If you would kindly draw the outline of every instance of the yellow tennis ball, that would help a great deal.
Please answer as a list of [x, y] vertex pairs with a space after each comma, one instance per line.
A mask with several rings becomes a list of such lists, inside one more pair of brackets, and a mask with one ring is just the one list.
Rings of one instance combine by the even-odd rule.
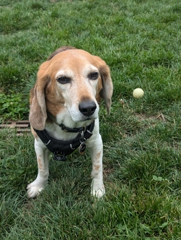
[[133, 92], [133, 97], [136, 98], [142, 98], [144, 94], [144, 91], [140, 88], [136, 88]]

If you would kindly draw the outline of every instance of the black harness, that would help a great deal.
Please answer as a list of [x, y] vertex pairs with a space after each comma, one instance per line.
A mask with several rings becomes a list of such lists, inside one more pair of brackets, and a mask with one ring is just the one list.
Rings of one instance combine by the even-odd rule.
[[70, 154], [79, 147], [79, 152], [83, 154], [86, 148], [86, 143], [85, 145], [86, 140], [90, 138], [92, 135], [92, 134], [94, 127], [94, 120], [90, 125], [85, 128], [84, 127], [76, 128], [69, 128], [62, 124], [58, 125], [62, 128], [62, 130], [69, 132], [74, 132], [72, 133], [78, 132], [78, 135], [74, 139], [66, 141], [60, 140], [54, 139], [56, 138], [51, 137], [45, 129], [40, 131], [41, 130], [38, 130], [34, 129], [37, 134], [42, 141], [49, 150], [51, 152], [54, 154], [54, 160], [61, 161], [65, 161], [65, 157]]

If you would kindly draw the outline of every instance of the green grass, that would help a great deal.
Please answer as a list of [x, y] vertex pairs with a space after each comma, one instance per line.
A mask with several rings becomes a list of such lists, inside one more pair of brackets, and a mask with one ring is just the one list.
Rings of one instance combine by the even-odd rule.
[[[90, 179], [91, 163], [87, 152], [83, 157], [76, 153], [69, 157], [65, 163], [50, 162], [50, 177], [48, 186], [37, 199], [28, 200], [26, 194], [27, 183], [33, 181], [37, 173], [37, 169], [32, 136], [16, 137], [15, 132], [5, 130], [0, 132], [0, 237], [5, 240], [66, 239], [108, 239], [179, 240], [181, 235], [181, 116], [181, 33], [180, 29], [181, 21], [181, 5], [179, 0], [120, 0], [106, 1], [102, 0], [78, 1], [70, 1], [0, 0], [0, 90], [1, 100], [0, 121], [11, 119], [27, 118], [28, 98], [28, 93], [35, 79], [38, 66], [57, 48], [64, 45], [70, 45], [87, 50], [93, 54], [101, 56], [110, 67], [114, 84], [114, 91], [112, 111], [110, 116], [106, 116], [104, 106], [100, 110], [100, 128], [104, 143], [104, 175], [106, 190], [106, 195], [102, 201], [96, 201], [90, 195]], [[137, 87], [141, 87], [145, 92], [143, 99], [133, 99], [132, 92]]]

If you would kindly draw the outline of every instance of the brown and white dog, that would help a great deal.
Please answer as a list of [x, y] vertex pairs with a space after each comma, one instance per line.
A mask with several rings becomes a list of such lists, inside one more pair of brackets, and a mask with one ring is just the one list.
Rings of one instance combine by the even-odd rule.
[[[103, 181], [103, 169], [102, 165], [103, 147], [102, 139], [99, 130], [99, 120], [98, 116], [99, 108], [98, 102], [103, 98], [105, 102], [108, 114], [111, 106], [111, 99], [113, 91], [113, 87], [109, 68], [103, 60], [97, 56], [92, 55], [86, 51], [70, 47], [63, 47], [58, 49], [41, 65], [37, 74], [37, 80], [30, 94], [30, 109], [29, 120], [31, 125], [31, 129], [35, 139], [34, 145], [37, 158], [38, 170], [37, 178], [27, 186], [28, 193], [28, 197], [33, 198], [37, 196], [45, 187], [47, 183], [49, 174], [49, 154], [48, 145], [50, 140], [46, 143], [42, 141], [37, 133], [45, 130], [48, 135], [52, 139], [63, 141], [70, 143], [72, 139], [76, 139], [78, 134], [82, 136], [85, 130], [90, 133], [89, 137], [83, 139], [83, 143], [90, 151], [92, 162], [92, 177], [91, 194], [99, 198], [103, 196], [105, 192]], [[91, 126], [94, 121], [94, 127], [89, 131], [88, 126]], [[82, 133], [78, 133], [81, 128]], [[65, 128], [59, 126], [62, 124]]]

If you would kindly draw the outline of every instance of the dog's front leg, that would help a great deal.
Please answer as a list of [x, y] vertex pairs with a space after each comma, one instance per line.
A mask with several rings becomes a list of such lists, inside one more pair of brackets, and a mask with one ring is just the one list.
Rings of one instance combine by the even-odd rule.
[[45, 187], [47, 183], [49, 174], [49, 153], [47, 149], [41, 141], [35, 139], [35, 143], [34, 143], [37, 160], [38, 168], [38, 174], [36, 179], [31, 183], [27, 186], [28, 193], [28, 197], [31, 198], [33, 198], [37, 196]]
[[94, 137], [91, 142], [92, 142], [90, 149], [91, 156], [92, 162], [92, 170], [91, 177], [92, 175], [91, 193], [92, 195], [98, 197], [96, 198], [100, 198], [105, 194], [105, 190], [103, 182], [103, 167], [102, 163], [103, 151], [103, 145], [101, 135], [98, 133], [95, 139]]

